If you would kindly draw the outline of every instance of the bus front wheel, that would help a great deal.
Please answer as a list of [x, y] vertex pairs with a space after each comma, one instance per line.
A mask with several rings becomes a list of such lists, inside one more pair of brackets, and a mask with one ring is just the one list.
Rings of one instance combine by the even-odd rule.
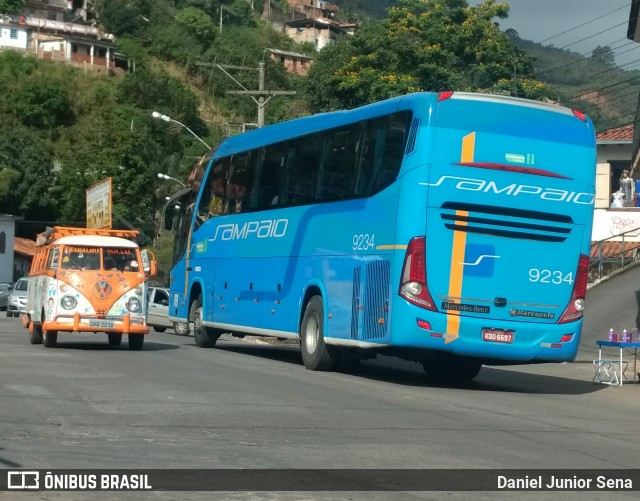
[[202, 296], [200, 294], [197, 299], [191, 304], [189, 318], [193, 323], [194, 337], [196, 346], [203, 348], [211, 348], [215, 346], [217, 340], [220, 335], [216, 330], [206, 327], [203, 320]]
[[327, 346], [324, 340], [324, 314], [323, 301], [321, 296], [313, 296], [307, 304], [300, 328], [300, 337], [302, 356], [305, 367], [310, 370], [326, 371], [335, 369], [339, 356], [339, 352], [335, 351], [334, 348]]

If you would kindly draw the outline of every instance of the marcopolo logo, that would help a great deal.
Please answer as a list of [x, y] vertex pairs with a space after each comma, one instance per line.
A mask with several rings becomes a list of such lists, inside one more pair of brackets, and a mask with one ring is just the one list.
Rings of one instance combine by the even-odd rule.
[[26, 490], [33, 489], [35, 490], [40, 488], [39, 475], [39, 471], [7, 471], [7, 488], [11, 490]]

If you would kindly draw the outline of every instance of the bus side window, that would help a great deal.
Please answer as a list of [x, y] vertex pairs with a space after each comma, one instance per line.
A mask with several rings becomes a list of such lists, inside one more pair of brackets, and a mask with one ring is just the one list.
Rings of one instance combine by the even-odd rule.
[[237, 213], [247, 211], [247, 206], [251, 198], [251, 193], [253, 174], [253, 168], [251, 151], [247, 153], [235, 156], [231, 160], [231, 166], [229, 172], [229, 181], [226, 188], [225, 213]]
[[316, 195], [317, 200], [325, 201], [346, 200], [354, 197], [354, 174], [356, 163], [356, 159], [361, 132], [361, 127], [358, 123], [348, 127], [330, 131], [325, 136], [324, 147], [320, 169], [318, 185]]
[[300, 138], [290, 143], [289, 156], [286, 168], [285, 195], [284, 204], [291, 206], [306, 205], [314, 202], [314, 195], [316, 192], [316, 187], [320, 156], [322, 144], [315, 135]]
[[396, 179], [402, 163], [408, 128], [410, 123], [411, 115], [407, 112], [401, 112], [396, 114], [379, 118], [366, 123], [366, 128], [362, 155], [359, 165], [357, 193], [362, 196], [367, 196], [375, 194], [388, 186]]
[[227, 176], [229, 168], [229, 158], [218, 159], [213, 164], [205, 181], [197, 211], [196, 230], [201, 223], [215, 216], [223, 214], [224, 210], [224, 199], [227, 181]]
[[259, 210], [263, 210], [275, 208], [281, 204], [281, 192], [286, 150], [287, 143], [280, 143], [266, 147], [258, 156], [263, 158], [257, 162], [257, 185], [254, 189], [258, 190], [254, 205], [251, 207]]

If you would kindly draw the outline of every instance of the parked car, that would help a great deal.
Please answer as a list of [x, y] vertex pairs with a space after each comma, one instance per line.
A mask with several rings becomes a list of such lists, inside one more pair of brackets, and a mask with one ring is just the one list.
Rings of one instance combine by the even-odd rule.
[[147, 325], [153, 328], [157, 332], [163, 332], [168, 328], [173, 328], [176, 334], [184, 336], [188, 335], [190, 331], [188, 322], [172, 322], [168, 317], [169, 298], [169, 289], [158, 287], [150, 287], [149, 294], [147, 314]]
[[26, 311], [28, 280], [25, 276], [16, 282], [8, 297], [7, 312], [7, 317], [18, 316]]
[[0, 311], [7, 310], [8, 298], [10, 294], [13, 289], [13, 283], [3, 282], [0, 285]]

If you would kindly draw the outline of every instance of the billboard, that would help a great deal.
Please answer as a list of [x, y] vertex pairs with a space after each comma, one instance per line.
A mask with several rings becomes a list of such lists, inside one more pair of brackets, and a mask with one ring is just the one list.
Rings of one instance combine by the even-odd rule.
[[111, 228], [112, 224], [112, 178], [109, 177], [93, 185], [86, 190], [86, 214], [87, 228]]

